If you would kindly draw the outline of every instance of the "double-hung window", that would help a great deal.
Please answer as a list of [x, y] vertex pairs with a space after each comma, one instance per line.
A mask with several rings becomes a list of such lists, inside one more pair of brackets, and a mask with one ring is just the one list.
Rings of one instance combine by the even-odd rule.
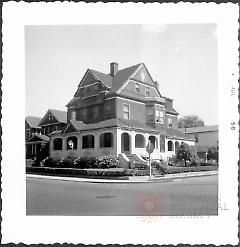
[[172, 128], [172, 119], [170, 118], [168, 118], [168, 128]]
[[130, 119], [130, 105], [124, 103], [123, 106], [123, 118], [126, 119]]
[[162, 124], [164, 124], [164, 114], [163, 110], [159, 109], [156, 109], [156, 122]]
[[139, 83], [135, 83], [135, 89], [136, 93], [140, 93], [140, 87]]

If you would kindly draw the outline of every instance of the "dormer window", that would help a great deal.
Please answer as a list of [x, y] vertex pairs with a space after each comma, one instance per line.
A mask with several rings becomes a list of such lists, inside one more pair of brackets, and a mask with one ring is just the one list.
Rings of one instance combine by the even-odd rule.
[[135, 89], [136, 93], [140, 93], [140, 87], [139, 83], [135, 83]]
[[150, 88], [147, 86], [146, 85], [145, 92], [146, 96], [150, 96]]
[[53, 117], [50, 113], [49, 118], [50, 121], [51, 119], [52, 121]]

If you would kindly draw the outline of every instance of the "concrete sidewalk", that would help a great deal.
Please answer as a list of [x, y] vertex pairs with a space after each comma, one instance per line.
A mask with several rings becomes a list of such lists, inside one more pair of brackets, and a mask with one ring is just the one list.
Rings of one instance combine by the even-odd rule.
[[207, 176], [214, 175], [218, 174], [218, 171], [206, 171], [202, 172], [192, 172], [184, 173], [172, 174], [168, 174], [161, 176], [152, 176], [150, 180], [148, 176], [139, 176], [129, 177], [129, 180], [111, 179], [99, 179], [85, 178], [71, 177], [51, 176], [44, 175], [26, 174], [26, 177], [29, 178], [48, 179], [55, 180], [70, 181], [77, 182], [98, 183], [143, 183], [162, 182], [173, 181], [176, 179], [187, 178], [194, 177]]

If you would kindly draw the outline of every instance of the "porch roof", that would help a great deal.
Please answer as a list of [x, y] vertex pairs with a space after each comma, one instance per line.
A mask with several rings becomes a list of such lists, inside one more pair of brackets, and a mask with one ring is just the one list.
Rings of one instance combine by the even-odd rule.
[[27, 142], [27, 143], [39, 141], [46, 142], [48, 142], [50, 138], [49, 137], [45, 135], [35, 134], [35, 135], [28, 139]]

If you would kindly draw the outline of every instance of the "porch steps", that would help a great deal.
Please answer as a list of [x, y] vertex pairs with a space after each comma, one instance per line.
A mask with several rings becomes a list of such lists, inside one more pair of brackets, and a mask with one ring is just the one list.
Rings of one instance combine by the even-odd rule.
[[135, 154], [128, 154], [130, 155], [126, 155], [130, 162], [134, 162], [146, 164], [147, 162], [139, 157]]

